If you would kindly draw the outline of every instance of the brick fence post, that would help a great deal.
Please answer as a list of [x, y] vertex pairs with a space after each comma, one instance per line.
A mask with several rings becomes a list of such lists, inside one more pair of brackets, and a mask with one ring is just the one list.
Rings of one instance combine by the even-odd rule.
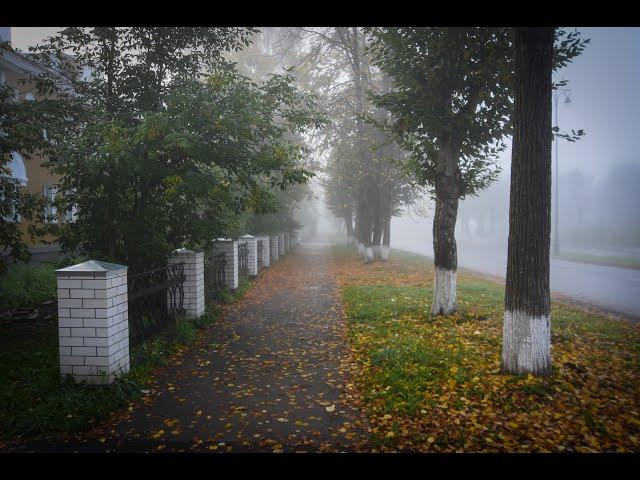
[[238, 242], [230, 239], [220, 238], [215, 241], [213, 248], [217, 251], [225, 254], [226, 265], [225, 268], [225, 285], [228, 289], [233, 290], [237, 289], [239, 284], [238, 273], [239, 273], [238, 252]]
[[270, 263], [272, 263], [278, 261], [279, 255], [279, 239], [278, 235], [274, 235], [269, 237], [270, 241]]
[[182, 248], [174, 251], [175, 255], [169, 259], [169, 264], [184, 263], [184, 271], [185, 279], [183, 283], [184, 299], [183, 305], [188, 318], [194, 318], [205, 314], [204, 262], [204, 253]]
[[262, 241], [262, 261], [264, 267], [270, 267], [270, 237], [266, 235], [256, 235], [256, 242]]
[[284, 252], [287, 253], [290, 251], [290, 235], [288, 231], [287, 231], [283, 233], [284, 237]]
[[248, 272], [249, 276], [257, 276], [258, 272], [257, 261], [257, 242], [256, 237], [249, 234], [244, 234], [238, 241], [238, 243], [246, 243], [248, 246]]
[[118, 375], [128, 372], [130, 368], [129, 355], [128, 303], [127, 280], [127, 266], [91, 260], [80, 264], [57, 270], [59, 347], [60, 373], [63, 378], [69, 374], [77, 381], [95, 384], [105, 384], [112, 383]]
[[285, 241], [284, 234], [283, 232], [278, 234], [278, 247], [279, 255], [280, 257], [284, 256], [286, 252], [285, 247]]

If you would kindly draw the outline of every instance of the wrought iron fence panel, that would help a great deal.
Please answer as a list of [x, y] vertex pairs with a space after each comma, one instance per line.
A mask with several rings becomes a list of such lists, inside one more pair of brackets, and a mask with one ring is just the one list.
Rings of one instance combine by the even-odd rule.
[[219, 292], [224, 288], [226, 279], [225, 275], [225, 271], [227, 263], [225, 253], [223, 252], [216, 254], [210, 254], [205, 256], [204, 265], [205, 289], [205, 300], [208, 301], [218, 297]]
[[130, 334], [130, 343], [135, 344], [160, 330], [178, 316], [184, 313], [184, 292], [183, 283], [185, 279], [184, 272], [184, 263], [175, 263], [164, 267], [144, 272], [128, 275], [128, 302]]
[[263, 259], [263, 241], [258, 239], [257, 244], [257, 261], [258, 269], [262, 268], [264, 266]]
[[247, 242], [238, 245], [238, 255], [239, 271], [239, 275], [245, 278], [248, 276], [249, 272], [248, 266], [249, 246]]

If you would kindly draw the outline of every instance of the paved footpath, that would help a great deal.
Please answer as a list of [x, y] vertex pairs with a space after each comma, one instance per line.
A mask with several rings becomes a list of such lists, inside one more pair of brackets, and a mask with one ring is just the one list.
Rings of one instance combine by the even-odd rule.
[[330, 252], [326, 246], [301, 246], [262, 272], [243, 300], [229, 307], [224, 317], [207, 329], [197, 343], [176, 359], [174, 364], [159, 370], [149, 392], [128, 411], [104, 425], [78, 437], [44, 439], [31, 443], [26, 450], [47, 451], [144, 451], [271, 452], [367, 451], [368, 428], [365, 418], [349, 399], [354, 387], [349, 383], [344, 322], [333, 276], [330, 271]]

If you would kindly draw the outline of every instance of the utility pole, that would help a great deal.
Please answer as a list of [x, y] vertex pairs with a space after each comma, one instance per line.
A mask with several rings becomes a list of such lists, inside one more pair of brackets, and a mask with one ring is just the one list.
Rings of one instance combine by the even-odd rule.
[[[560, 252], [559, 231], [559, 168], [558, 143], [558, 138], [557, 134], [554, 134], [555, 152], [555, 208], [554, 227], [553, 250], [553, 256], [559, 256]], [[558, 101], [561, 96], [566, 97], [563, 103], [567, 104], [571, 103], [571, 90], [568, 89], [559, 88], [555, 90], [553, 95], [555, 104], [555, 126], [559, 128], [558, 119]]]

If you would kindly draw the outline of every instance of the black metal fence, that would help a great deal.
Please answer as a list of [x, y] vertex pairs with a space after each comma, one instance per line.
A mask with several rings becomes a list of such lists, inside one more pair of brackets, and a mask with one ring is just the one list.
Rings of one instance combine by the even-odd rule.
[[239, 276], [244, 278], [248, 277], [249, 273], [248, 264], [249, 250], [249, 246], [247, 242], [238, 245], [238, 252]]
[[221, 253], [205, 255], [204, 263], [205, 300], [208, 301], [219, 297], [219, 292], [223, 290], [225, 286], [225, 271], [227, 263], [225, 253]]
[[184, 263], [175, 263], [161, 268], [134, 274], [128, 275], [128, 302], [130, 334], [130, 343], [135, 344], [160, 330], [177, 317], [184, 313], [184, 294], [183, 283], [185, 278], [184, 273]]
[[258, 239], [257, 244], [257, 261], [258, 269], [260, 269], [264, 267], [263, 256], [263, 241]]

